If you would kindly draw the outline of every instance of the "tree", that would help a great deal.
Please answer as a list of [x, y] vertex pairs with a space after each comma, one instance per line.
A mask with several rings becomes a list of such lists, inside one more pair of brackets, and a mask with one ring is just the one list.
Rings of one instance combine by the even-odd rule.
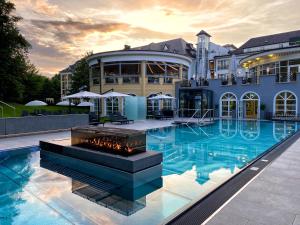
[[8, 1], [4, 0], [0, 0], [0, 99], [17, 101], [21, 100], [24, 93], [24, 89], [23, 80], [25, 76], [28, 72], [32, 72], [32, 66], [29, 62], [27, 58], [28, 49], [30, 48], [30, 44], [26, 40], [20, 33], [16, 25], [21, 18], [16, 16], [12, 14], [15, 9], [14, 4]]
[[52, 93], [51, 97], [54, 98], [55, 102], [58, 102], [59, 101], [61, 97], [60, 92], [61, 91], [60, 86], [61, 85], [60, 80], [60, 76], [61, 75], [57, 74], [56, 75], [52, 77], [51, 82], [52, 89]]
[[74, 93], [78, 92], [81, 87], [86, 86], [87, 90], [89, 89], [89, 66], [86, 60], [86, 58], [92, 54], [93, 53], [86, 53], [86, 55], [81, 59], [75, 63], [75, 68], [74, 73], [72, 77], [72, 86], [71, 93]]

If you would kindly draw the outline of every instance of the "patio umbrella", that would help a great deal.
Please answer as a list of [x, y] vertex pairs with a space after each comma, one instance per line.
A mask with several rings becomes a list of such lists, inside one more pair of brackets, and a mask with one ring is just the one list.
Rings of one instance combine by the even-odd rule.
[[115, 92], [111, 91], [113, 92], [108, 92], [100, 96], [103, 98], [118, 97], [127, 97], [131, 95], [129, 95], [117, 92]]
[[103, 96], [101, 95], [96, 93], [85, 91], [81, 91], [83, 92], [78, 92], [78, 93], [63, 97], [63, 99], [73, 99], [71, 98], [76, 99], [76, 98], [79, 99], [85, 98], [94, 99], [100, 98]]
[[35, 101], [31, 101], [24, 105], [27, 106], [47, 106], [47, 103], [43, 102], [44, 101], [34, 100]]
[[170, 99], [175, 99], [175, 98], [171, 96], [165, 95], [161, 94], [163, 95], [157, 95], [153, 97], [150, 97], [149, 100], [155, 100]]
[[76, 106], [83, 107], [88, 107], [93, 106], [93, 103], [89, 102], [82, 102]]
[[55, 105], [60, 106], [69, 106], [69, 104], [72, 106], [76, 105], [73, 103], [69, 103], [69, 101], [62, 101], [58, 103]]

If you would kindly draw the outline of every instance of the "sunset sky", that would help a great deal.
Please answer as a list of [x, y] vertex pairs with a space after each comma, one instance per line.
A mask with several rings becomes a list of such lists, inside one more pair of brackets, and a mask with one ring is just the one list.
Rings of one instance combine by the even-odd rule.
[[125, 43], [133, 47], [159, 41], [181, 37], [190, 42], [195, 43], [196, 39], [195, 34], [202, 29], [211, 34], [213, 42], [221, 44], [231, 43], [239, 46], [252, 37], [300, 29], [300, 19], [299, 12], [300, 0], [11, 0], [16, 4], [17, 14], [23, 17], [23, 21], [18, 24], [22, 33], [32, 45], [29, 56], [31, 60], [43, 75], [51, 76], [74, 62], [88, 51], [95, 52], [122, 49]]

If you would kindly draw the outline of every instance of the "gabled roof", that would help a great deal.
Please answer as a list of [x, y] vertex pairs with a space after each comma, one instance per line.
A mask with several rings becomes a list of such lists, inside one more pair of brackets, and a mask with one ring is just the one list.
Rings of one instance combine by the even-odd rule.
[[203, 35], [207, 35], [205, 36], [211, 37], [211, 35], [206, 32], [207, 31], [202, 30], [195, 36]]
[[192, 44], [187, 42], [181, 38], [177, 38], [179, 39], [174, 39], [166, 41], [155, 43], [151, 43], [147, 45], [138, 47], [131, 48], [130, 50], [135, 50], [154, 51], [163, 51], [167, 52], [174, 53], [191, 57], [194, 57], [196, 51]]
[[276, 34], [264, 36], [253, 38], [250, 39], [234, 52], [238, 54], [243, 53], [243, 50], [247, 48], [250, 48], [262, 46], [276, 44], [281, 43], [288, 42], [292, 39], [296, 38], [300, 38], [300, 30], [298, 30], [294, 31]]

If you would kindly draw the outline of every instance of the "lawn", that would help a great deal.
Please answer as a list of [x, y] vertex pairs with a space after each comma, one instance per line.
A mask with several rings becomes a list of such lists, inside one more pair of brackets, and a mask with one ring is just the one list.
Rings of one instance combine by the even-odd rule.
[[[17, 115], [14, 115], [14, 110], [5, 105], [1, 104], [0, 105], [0, 119], [2, 116], [1, 107], [3, 107], [3, 117], [19, 117], [22, 115], [22, 111], [26, 111], [30, 113], [32, 113], [36, 110], [43, 110], [52, 112], [59, 111], [68, 111], [70, 107], [66, 106], [26, 106], [21, 104], [13, 103], [9, 103], [9, 105], [13, 106], [16, 108], [15, 113]], [[76, 113], [82, 113], [87, 112], [90, 110], [86, 107], [71, 107], [71, 112]]]

